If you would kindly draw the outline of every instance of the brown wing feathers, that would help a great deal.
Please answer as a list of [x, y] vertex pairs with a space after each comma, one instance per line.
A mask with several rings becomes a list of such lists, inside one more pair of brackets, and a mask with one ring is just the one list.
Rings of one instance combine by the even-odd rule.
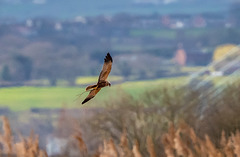
[[82, 103], [83, 104], [87, 102], [91, 99], [93, 98], [92, 96], [92, 98], [88, 97], [86, 98], [85, 99]]
[[113, 62], [113, 61], [111, 56], [108, 52], [104, 59], [104, 62], [109, 62], [109, 61]]
[[[104, 62], [102, 70], [99, 76], [98, 83], [101, 81], [106, 81], [107, 78], [111, 70], [113, 60], [112, 59], [111, 55], [108, 52], [104, 59]], [[83, 104], [87, 102], [91, 99], [99, 92], [101, 88], [99, 87], [98, 89], [97, 85], [90, 85], [92, 86], [88, 86], [87, 89], [88, 89], [92, 89], [90, 92], [88, 96], [86, 98], [82, 103]], [[95, 87], [97, 88], [95, 89], [93, 89], [91, 88], [95, 88]]]
[[95, 95], [102, 89], [100, 88], [96, 88], [98, 89], [93, 89], [85, 99], [82, 103], [83, 104], [87, 102], [91, 99], [95, 97]]
[[107, 78], [111, 70], [113, 60], [112, 59], [111, 55], [108, 53], [107, 54], [105, 58], [104, 57], [104, 62], [102, 70], [99, 76], [98, 82], [102, 81], [106, 81]]

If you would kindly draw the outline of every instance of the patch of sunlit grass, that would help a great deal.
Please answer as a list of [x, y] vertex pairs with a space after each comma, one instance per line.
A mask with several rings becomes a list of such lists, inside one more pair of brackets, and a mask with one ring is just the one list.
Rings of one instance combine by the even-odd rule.
[[[70, 107], [76, 107], [76, 104], [80, 105], [84, 98], [87, 96], [88, 92], [84, 93], [80, 98], [78, 98], [76, 102], [77, 94], [82, 93], [86, 89], [77, 87], [14, 87], [10, 88], [0, 88], [0, 107], [8, 107], [12, 110], [16, 111], [23, 110], [27, 110], [31, 108], [60, 108], [63, 104], [67, 104]], [[181, 86], [187, 78], [183, 77], [177, 77], [179, 78], [157, 79], [158, 80], [140, 81], [128, 82], [120, 84], [114, 85], [114, 83], [112, 87], [106, 87], [101, 90], [96, 96], [93, 100], [89, 101], [88, 106], [104, 106], [104, 101], [105, 101], [111, 98], [115, 98], [119, 96], [119, 91], [125, 92], [131, 95], [137, 99], [143, 93], [147, 90], [153, 88], [159, 87], [176, 86]], [[113, 80], [110, 78], [111, 82]]]
[[16, 111], [21, 110], [25, 110], [29, 109], [33, 107], [44, 108], [55, 108], [60, 107], [64, 104], [69, 104], [69, 105], [73, 104], [73, 103], [77, 96], [75, 96], [85, 90], [83, 88], [69, 87], [13, 87], [11, 88], [1, 88], [0, 91], [0, 107], [8, 107], [13, 110]]
[[202, 66], [195, 66], [191, 67], [187, 66], [186, 67], [182, 67], [181, 70], [183, 72], [196, 72], [202, 69], [202, 68], [206, 68]]

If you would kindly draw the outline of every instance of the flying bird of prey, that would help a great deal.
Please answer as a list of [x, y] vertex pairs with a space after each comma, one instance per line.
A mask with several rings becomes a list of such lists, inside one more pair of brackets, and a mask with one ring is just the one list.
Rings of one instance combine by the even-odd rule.
[[95, 97], [95, 96], [101, 89], [102, 88], [107, 86], [111, 86], [110, 82], [107, 81], [107, 78], [110, 72], [112, 67], [112, 63], [113, 61], [111, 56], [108, 52], [104, 59], [104, 63], [102, 69], [102, 71], [100, 73], [97, 84], [87, 86], [86, 89], [86, 91], [90, 91], [89, 95], [88, 95], [82, 103], [83, 104], [87, 102], [91, 99]]

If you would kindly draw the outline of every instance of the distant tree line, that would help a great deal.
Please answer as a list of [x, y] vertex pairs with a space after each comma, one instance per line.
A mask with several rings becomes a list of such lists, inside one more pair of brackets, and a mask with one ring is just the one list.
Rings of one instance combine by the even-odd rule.
[[[137, 16], [126, 14], [119, 14], [112, 17], [110, 19], [104, 16], [90, 17], [86, 17], [86, 23], [68, 20], [60, 21], [54, 19], [42, 18], [36, 18], [31, 20], [32, 24], [28, 26], [25, 22], [17, 22], [9, 24], [5, 23], [0, 23], [0, 60], [1, 80], [4, 81], [20, 82], [38, 79], [48, 79], [54, 86], [59, 78], [69, 81], [73, 85], [76, 77], [90, 75], [98, 75], [102, 66], [104, 56], [109, 51], [117, 61], [114, 64], [112, 74], [124, 76], [127, 79], [149, 79], [170, 76], [179, 75], [179, 73], [172, 73], [172, 69], [176, 66], [171, 61], [175, 54], [178, 44], [182, 43], [187, 55], [199, 54], [200, 55], [204, 53], [212, 54], [216, 46], [227, 43], [238, 44], [240, 40], [239, 19], [239, 3], [237, 3], [229, 9], [229, 16], [237, 22], [233, 22], [228, 26], [228, 20], [224, 14], [202, 14], [201, 16], [212, 23], [200, 28], [195, 28], [189, 23], [183, 28], [176, 29], [165, 27], [161, 21], [163, 16], [156, 14], [144, 16]], [[195, 16], [191, 15], [169, 15], [170, 20], [190, 20]], [[201, 65], [207, 65], [211, 59], [201, 61]], [[199, 65], [199, 62], [192, 60], [191, 65]]]

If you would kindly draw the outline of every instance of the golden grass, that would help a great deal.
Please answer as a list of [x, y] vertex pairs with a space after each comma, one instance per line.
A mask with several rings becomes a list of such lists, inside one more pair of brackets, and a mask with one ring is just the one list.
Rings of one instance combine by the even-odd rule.
[[134, 157], [142, 157], [141, 153], [140, 152], [139, 144], [137, 140], [135, 140], [135, 144], [133, 146], [132, 151], [134, 155]]
[[[226, 137], [223, 131], [220, 144], [220, 147], [215, 145], [211, 140], [207, 134], [204, 139], [199, 138], [196, 134], [192, 128], [185, 124], [183, 124], [176, 128], [172, 125], [170, 125], [168, 132], [162, 136], [162, 141], [164, 148], [165, 156], [168, 157], [240, 157], [240, 132], [238, 131], [230, 136], [226, 138]], [[132, 152], [127, 154], [126, 154], [125, 150], [130, 150], [131, 148], [128, 144], [128, 140], [125, 131], [122, 136], [119, 144], [115, 144], [112, 139], [108, 140], [110, 141], [104, 140], [102, 149], [99, 152], [98, 157], [143, 157], [137, 140], [136, 139], [132, 147]], [[147, 136], [146, 143], [147, 150], [150, 157], [154, 157], [159, 156], [155, 152], [155, 146], [150, 136]], [[119, 149], [124, 148], [125, 149]]]
[[[177, 127], [172, 124], [169, 125], [169, 129], [166, 133], [162, 135], [161, 140], [162, 144], [162, 148], [157, 148], [153, 141], [151, 136], [147, 136], [146, 140], [145, 147], [150, 157], [156, 157], [161, 155], [156, 153], [155, 149], [162, 149], [165, 153], [162, 157], [240, 157], [240, 133], [238, 130], [227, 137], [224, 131], [223, 131], [218, 144], [214, 144], [210, 138], [207, 134], [203, 139], [199, 137], [192, 128], [184, 123], [182, 123]], [[119, 142], [114, 141], [112, 138], [103, 140], [103, 143], [99, 145], [94, 154], [88, 153], [87, 145], [83, 139], [83, 136], [80, 129], [75, 129], [74, 137], [78, 144], [78, 147], [75, 148], [81, 152], [80, 157], [142, 157], [144, 156], [141, 149], [140, 150], [140, 145], [144, 145], [144, 143], [139, 144], [137, 140], [131, 141], [128, 138], [128, 133], [126, 129], [124, 129], [122, 134], [119, 138]], [[2, 117], [3, 124], [2, 127], [2, 131], [0, 135], [0, 144], [4, 146], [1, 150], [1, 154], [6, 154], [10, 157], [12, 156], [23, 157], [47, 157], [47, 153], [39, 148], [39, 143], [38, 136], [32, 132], [29, 137], [25, 138], [20, 135], [20, 141], [14, 142], [12, 133], [8, 119], [6, 117]]]
[[74, 137], [76, 140], [78, 144], [78, 147], [83, 157], [84, 156], [87, 154], [88, 154], [88, 150], [86, 145], [82, 137], [82, 134], [80, 130], [78, 129], [80, 128], [76, 129], [76, 131], [74, 135]]
[[0, 139], [2, 140], [0, 140], [4, 147], [3, 148], [3, 153], [5, 153], [9, 155], [12, 154], [13, 149], [12, 148], [12, 133], [9, 122], [7, 118], [3, 116], [2, 118], [3, 124], [3, 134], [0, 135]]
[[47, 153], [43, 150], [39, 149], [39, 143], [38, 136], [36, 135], [32, 132], [30, 136], [26, 138], [20, 136], [21, 141], [15, 142], [13, 141], [13, 137], [10, 125], [8, 119], [4, 116], [2, 117], [3, 127], [2, 131], [3, 130], [0, 134], [0, 144], [4, 146], [0, 151], [1, 154], [0, 155], [6, 155], [9, 157], [13, 156], [22, 157], [48, 157]]
[[147, 136], [147, 149], [149, 153], [150, 157], [156, 157], [156, 152], [155, 151], [154, 144], [151, 137], [149, 136]]

